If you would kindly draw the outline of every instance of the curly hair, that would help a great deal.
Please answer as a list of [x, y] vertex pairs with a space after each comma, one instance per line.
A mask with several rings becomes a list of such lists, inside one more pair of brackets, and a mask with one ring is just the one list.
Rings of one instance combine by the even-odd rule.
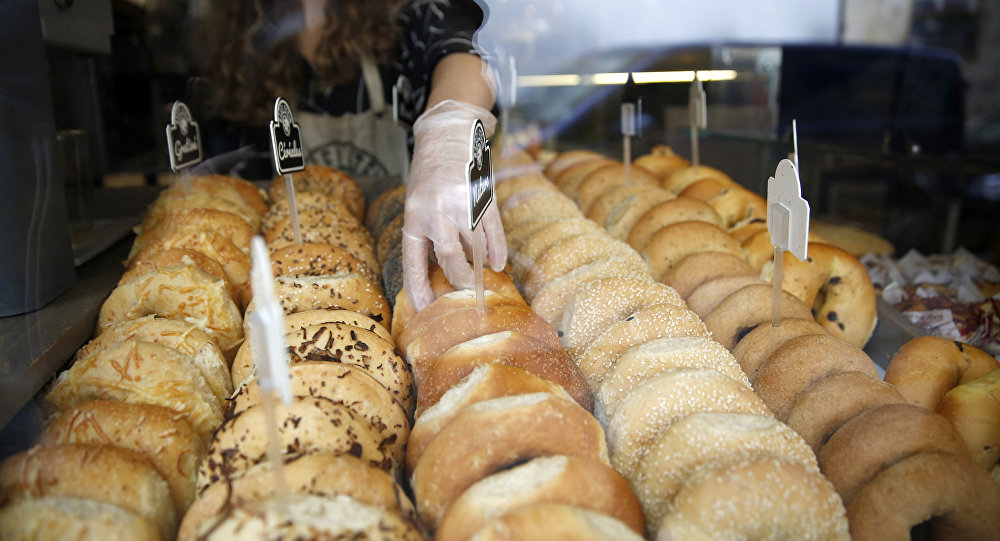
[[[297, 48], [296, 37], [305, 24], [300, 0], [217, 0], [202, 34], [213, 47], [206, 71], [208, 79], [217, 80], [214, 85], [217, 105], [222, 116], [230, 120], [242, 122], [261, 122], [271, 118], [274, 98], [282, 95], [292, 103], [304, 89], [306, 65]], [[326, 20], [312, 67], [318, 86], [325, 88], [353, 80], [359, 75], [361, 55], [366, 52], [380, 65], [392, 60], [398, 45], [399, 28], [396, 21], [400, 4], [400, 0], [328, 0], [325, 7]]]

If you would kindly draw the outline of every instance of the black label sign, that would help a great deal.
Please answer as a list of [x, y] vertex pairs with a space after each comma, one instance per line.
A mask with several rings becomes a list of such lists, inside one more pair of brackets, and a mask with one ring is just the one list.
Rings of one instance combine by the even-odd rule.
[[279, 97], [275, 102], [274, 119], [269, 124], [275, 168], [279, 174], [284, 174], [304, 170], [305, 162], [298, 124], [294, 122], [290, 106], [284, 99]]
[[166, 126], [166, 135], [171, 169], [176, 172], [201, 162], [202, 156], [199, 127], [197, 123], [193, 121], [191, 114], [187, 106], [182, 101], [176, 101], [173, 106], [171, 116], [171, 123]]
[[475, 229], [494, 197], [494, 181], [491, 162], [491, 150], [489, 141], [485, 138], [485, 130], [481, 121], [477, 119], [472, 129], [471, 148], [471, 159], [469, 163], [467, 177], [469, 200], [469, 219], [470, 229]]
[[412, 125], [417, 117], [412, 108], [412, 86], [408, 78], [404, 75], [400, 75], [392, 89], [393, 120], [400, 125]]

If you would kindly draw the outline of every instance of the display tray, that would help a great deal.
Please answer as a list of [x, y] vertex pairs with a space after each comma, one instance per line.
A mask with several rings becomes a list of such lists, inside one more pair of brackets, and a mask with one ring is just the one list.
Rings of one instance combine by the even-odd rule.
[[877, 300], [877, 306], [878, 322], [872, 336], [864, 350], [875, 363], [878, 369], [880, 377], [884, 379], [885, 372], [892, 357], [900, 347], [911, 339], [928, 334], [923, 329], [915, 325], [900, 312], [879, 296]]

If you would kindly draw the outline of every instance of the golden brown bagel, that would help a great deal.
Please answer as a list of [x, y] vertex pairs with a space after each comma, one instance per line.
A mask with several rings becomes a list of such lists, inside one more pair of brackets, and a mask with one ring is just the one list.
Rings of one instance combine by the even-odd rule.
[[650, 266], [651, 274], [658, 280], [685, 257], [694, 253], [706, 251], [720, 251], [738, 255], [742, 254], [738, 245], [722, 228], [702, 221], [683, 221], [666, 226], [653, 233], [645, 247], [641, 249], [642, 256]]
[[954, 387], [979, 378], [999, 368], [1000, 362], [985, 352], [969, 345], [935, 336], [923, 336], [911, 340], [902, 346], [889, 363], [884, 381], [894, 385], [908, 402], [928, 409], [935, 410], [946, 392]]

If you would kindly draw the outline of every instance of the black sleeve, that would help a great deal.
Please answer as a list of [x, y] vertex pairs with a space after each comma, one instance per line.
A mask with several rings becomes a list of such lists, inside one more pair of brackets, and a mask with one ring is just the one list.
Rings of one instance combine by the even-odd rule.
[[424, 110], [434, 69], [441, 58], [451, 53], [462, 52], [485, 56], [474, 41], [475, 32], [482, 26], [485, 16], [483, 9], [474, 0], [414, 0], [407, 3], [400, 11], [401, 43], [400, 72], [409, 79], [413, 91], [408, 100], [414, 112], [418, 115]]

